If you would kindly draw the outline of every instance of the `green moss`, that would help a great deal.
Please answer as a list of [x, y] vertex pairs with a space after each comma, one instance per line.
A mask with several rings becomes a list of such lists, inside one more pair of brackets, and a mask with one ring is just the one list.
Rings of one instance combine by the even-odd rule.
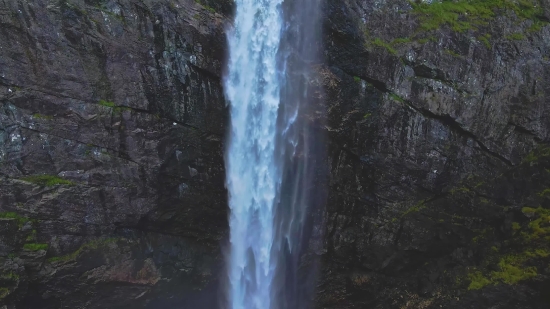
[[521, 229], [521, 227], [519, 223], [515, 222], [513, 222], [512, 225], [512, 229], [515, 231], [517, 231]]
[[524, 267], [521, 265], [523, 261], [521, 258], [517, 259], [514, 255], [510, 257], [506, 257], [501, 259], [498, 265], [501, 269], [498, 271], [492, 272], [491, 277], [494, 280], [498, 280], [504, 283], [509, 284], [515, 284], [520, 281], [532, 278], [537, 275], [537, 269], [534, 267]]
[[389, 44], [394, 45], [405, 44], [410, 42], [413, 40], [410, 38], [397, 38], [395, 39]]
[[25, 223], [26, 223], [30, 221], [28, 218], [20, 216], [17, 213], [13, 212], [4, 212], [0, 213], [0, 218], [11, 219], [15, 219], [17, 222], [20, 229]]
[[487, 276], [483, 275], [480, 271], [475, 271], [468, 274], [468, 277], [471, 281], [468, 290], [475, 290], [480, 289], [488, 285], [503, 284], [512, 285], [537, 276], [537, 268], [532, 266], [525, 266], [526, 262], [534, 258], [550, 256], [550, 252], [543, 250], [538, 251], [528, 251], [518, 254], [507, 255], [499, 259], [498, 266], [498, 270], [490, 272]]
[[484, 276], [481, 272], [477, 271], [474, 272], [467, 275], [471, 282], [468, 287], [468, 290], [478, 290], [488, 285], [492, 284], [492, 281]]
[[418, 212], [421, 210], [426, 208], [425, 201], [423, 200], [421, 201], [415, 205], [409, 208], [405, 211], [402, 213], [401, 218], [402, 218], [410, 214]]
[[30, 251], [36, 251], [43, 250], [47, 250], [49, 246], [48, 244], [38, 243], [28, 243], [23, 246], [23, 249]]
[[45, 115], [37, 113], [36, 113], [32, 115], [34, 117], [32, 118], [47, 120], [51, 120], [54, 118], [51, 116]]
[[363, 119], [367, 119], [371, 117], [373, 115], [370, 113], [366, 113], [363, 117]]
[[94, 250], [102, 247], [110, 243], [114, 243], [118, 240], [115, 238], [109, 238], [103, 239], [94, 240], [84, 244], [79, 248], [75, 251], [67, 255], [49, 258], [47, 261], [51, 263], [60, 262], [66, 262], [76, 260], [80, 254], [86, 251], [90, 250]]
[[518, 1], [506, 0], [442, 0], [444, 1], [430, 3], [422, 2], [421, 3], [411, 2], [414, 13], [419, 16], [420, 24], [420, 28], [425, 31], [435, 30], [439, 29], [443, 26], [449, 26], [453, 31], [462, 32], [469, 30], [476, 30], [481, 26], [486, 25], [499, 14], [503, 12], [514, 12], [521, 19], [528, 19], [542, 22], [539, 18], [542, 10], [538, 0], [522, 0]]
[[359, 82], [357, 83], [361, 82], [361, 80], [358, 76], [354, 76], [353, 78], [355, 82]]
[[466, 193], [470, 192], [470, 190], [469, 188], [465, 186], [461, 186], [461, 187], [452, 188], [449, 192], [452, 196], [453, 195], [460, 193]]
[[74, 185], [74, 183], [68, 180], [52, 175], [33, 175], [22, 178], [22, 180], [43, 186], [47, 186], [47, 187], [59, 185]]
[[114, 113], [120, 113], [124, 111], [129, 111], [133, 110], [129, 107], [125, 106], [119, 106], [115, 104], [116, 103], [110, 101], [100, 100], [98, 103], [99, 105], [107, 107], [112, 109]]
[[505, 38], [509, 40], [524, 40], [525, 38], [525, 36], [521, 33], [512, 33], [514, 34], [507, 35]]
[[217, 12], [216, 11], [215, 9], [202, 2], [201, 0], [195, 0], [195, 2], [199, 4], [209, 11], [213, 13]]
[[386, 42], [379, 38], [376, 38], [370, 42], [371, 44], [375, 46], [384, 48], [391, 54], [396, 55], [397, 53], [397, 51], [393, 48], [391, 44]]
[[4, 287], [0, 287], [0, 299], [2, 299], [9, 295], [10, 294], [10, 290], [9, 289]]
[[406, 102], [405, 101], [403, 98], [398, 95], [394, 93], [389, 93], [389, 98], [395, 101], [402, 103]]
[[110, 101], [100, 100], [98, 103], [99, 105], [112, 108], [116, 106], [116, 104], [115, 103]]
[[482, 43], [489, 49], [491, 49], [492, 45], [490, 41], [491, 35], [489, 34], [483, 34], [485, 35], [478, 36], [477, 39]]
[[6, 273], [1, 273], [0, 276], [1, 279], [15, 281], [19, 279], [20, 278], [19, 275], [13, 272], [8, 272]]
[[550, 157], [550, 147], [546, 146], [541, 146], [532, 151], [525, 156], [522, 161], [524, 163], [532, 163], [537, 162], [542, 159], [545, 158]]
[[550, 188], [548, 188], [538, 193], [538, 196], [543, 197], [550, 196]]
[[36, 230], [32, 230], [31, 234], [28, 235], [26, 239], [27, 242], [35, 241], [36, 240], [36, 236], [37, 232]]
[[449, 49], [445, 49], [444, 51], [445, 53], [450, 55], [454, 57], [462, 57], [461, 55], [455, 52], [454, 51]]
[[436, 42], [437, 40], [438, 39], [434, 36], [428, 36], [430, 37], [423, 38], [418, 40], [417, 42], [421, 44], [424, 44], [431, 41], [432, 42]]

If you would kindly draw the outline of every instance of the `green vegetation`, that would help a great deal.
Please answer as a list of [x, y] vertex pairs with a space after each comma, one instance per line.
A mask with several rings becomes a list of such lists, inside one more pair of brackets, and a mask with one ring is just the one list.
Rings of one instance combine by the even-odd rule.
[[204, 3], [202, 2], [204, 1], [199, 0], [195, 0], [196, 3], [199, 4], [209, 11], [213, 13], [216, 13], [216, 10], [213, 8]]
[[363, 117], [363, 119], [367, 119], [373, 115], [370, 113], [366, 113]]
[[358, 76], [354, 76], [353, 78], [355, 82], [360, 83], [361, 81], [361, 80]]
[[[526, 224], [521, 224], [517, 222], [512, 222], [512, 229], [515, 236], [507, 242], [508, 251], [504, 254], [500, 254], [498, 250], [493, 249], [484, 263], [487, 268], [491, 269], [498, 268], [498, 270], [491, 271], [484, 274], [477, 270], [468, 274], [470, 281], [469, 290], [473, 290], [480, 289], [488, 285], [503, 284], [507, 284], [511, 285], [537, 276], [538, 271], [536, 265], [547, 265], [550, 252], [550, 209], [539, 207], [540, 208], [523, 207], [522, 212], [531, 220]], [[492, 264], [496, 266], [489, 267]]]
[[[488, 285], [493, 285], [501, 283], [512, 285], [524, 280], [526, 280], [537, 276], [537, 271], [536, 267], [530, 266], [525, 266], [526, 262], [533, 258], [543, 256], [533, 252], [527, 251], [523, 253], [515, 255], [508, 255], [501, 258], [498, 263], [499, 270], [490, 272], [486, 277], [479, 271], [475, 271], [467, 275], [471, 282], [467, 290], [475, 290], [480, 289]], [[546, 252], [542, 252], [542, 254], [546, 254]]]
[[0, 287], [0, 299], [2, 299], [6, 297], [6, 296], [10, 294], [10, 290], [9, 289], [4, 287]]
[[32, 115], [34, 117], [32, 118], [47, 120], [53, 120], [53, 117], [51, 116], [41, 114], [37, 113], [36, 113]]
[[454, 51], [449, 49], [445, 49], [444, 51], [445, 53], [450, 55], [454, 57], [462, 57], [461, 55], [455, 52]]
[[74, 185], [74, 183], [68, 180], [61, 178], [57, 176], [49, 175], [31, 175], [33, 176], [29, 176], [22, 178], [22, 180], [42, 186], [51, 187], [51, 186], [62, 185]]
[[27, 242], [35, 241], [36, 239], [36, 237], [37, 231], [33, 229], [31, 233], [31, 234], [28, 235], [26, 239]]
[[543, 197], [550, 196], [550, 188], [548, 188], [542, 191], [543, 192], [538, 193], [538, 196]]
[[471, 282], [468, 288], [468, 290], [477, 290], [482, 288], [490, 284], [492, 284], [492, 281], [483, 276], [482, 272], [476, 271], [475, 272], [468, 274], [468, 279], [469, 278]]
[[131, 111], [131, 109], [130, 107], [122, 106], [117, 106], [114, 102], [102, 100], [101, 99], [98, 103], [99, 105], [107, 107], [112, 109], [114, 111], [112, 112], [119, 113], [125, 111]]
[[0, 274], [0, 278], [6, 280], [16, 281], [17, 280], [20, 278], [19, 275], [13, 272], [7, 272], [9, 273], [4, 273]]
[[116, 106], [114, 102], [102, 100], [101, 100], [97, 103], [100, 105], [107, 107], [114, 108]]
[[546, 146], [541, 146], [526, 155], [526, 156], [522, 161], [522, 163], [530, 163], [538, 161], [543, 158], [550, 157], [550, 147]]
[[469, 30], [477, 30], [479, 26], [485, 25], [503, 11], [514, 12], [520, 19], [529, 19], [534, 21], [540, 25], [542, 22], [539, 17], [542, 11], [541, 6], [538, 0], [520, 0], [516, 1], [510, 0], [444, 0], [440, 2], [422, 3], [411, 2], [414, 12], [419, 16], [420, 22], [420, 28], [425, 31], [436, 30], [445, 25], [458, 32], [463, 32]]
[[2, 212], [4, 213], [0, 213], [0, 218], [11, 219], [15, 219], [17, 222], [20, 229], [25, 223], [26, 223], [30, 221], [29, 219], [18, 215], [17, 213], [13, 212]]
[[481, 42], [489, 49], [491, 49], [492, 46], [490, 41], [491, 35], [487, 33], [487, 34], [482, 35], [477, 37], [477, 39]]
[[541, 207], [537, 208], [523, 207], [522, 212], [527, 215], [530, 215], [535, 219], [528, 223], [528, 230], [521, 233], [521, 234], [525, 241], [535, 241], [543, 239], [547, 241], [550, 240], [550, 209], [546, 209]]
[[508, 36], [507, 34], [506, 39], [511, 40], [522, 40], [526, 38], [522, 33], [514, 33], [509, 35]]
[[114, 243], [118, 240], [115, 238], [108, 238], [106, 239], [102, 239], [94, 240], [84, 244], [79, 248], [75, 251], [67, 255], [49, 258], [47, 261], [51, 263], [58, 262], [66, 262], [76, 260], [80, 254], [88, 250], [92, 250], [100, 248], [110, 243]]
[[398, 95], [394, 93], [389, 93], [389, 98], [395, 101], [402, 103], [406, 102], [405, 101], [403, 98]]
[[28, 243], [23, 246], [23, 249], [30, 251], [36, 251], [43, 250], [47, 250], [49, 246], [48, 244], [38, 243]]
[[396, 55], [397, 53], [397, 52], [390, 43], [388, 43], [379, 38], [375, 38], [371, 43], [372, 44], [375, 46], [384, 48], [391, 54]]

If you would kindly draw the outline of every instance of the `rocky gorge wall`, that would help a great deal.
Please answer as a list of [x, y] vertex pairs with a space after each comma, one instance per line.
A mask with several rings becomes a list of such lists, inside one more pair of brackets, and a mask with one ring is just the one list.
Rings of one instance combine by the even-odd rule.
[[222, 142], [226, 126], [226, 110], [220, 80], [225, 42], [222, 16], [192, 1], [7, 1], [0, 1], [0, 197], [0, 302], [11, 308], [154, 308], [185, 304], [193, 309], [195, 302], [216, 306], [216, 300], [207, 292], [218, 276], [222, 260], [221, 247], [227, 231]]
[[[318, 94], [326, 109], [313, 124], [327, 135], [327, 172], [328, 202], [314, 229], [324, 236], [324, 243], [313, 243], [303, 265], [320, 262], [314, 308], [548, 308], [549, 271], [550, 201], [549, 97], [550, 5], [547, 1], [479, 1], [427, 5], [405, 1], [334, 0], [324, 2], [324, 62], [315, 65], [320, 78], [310, 81], [325, 90]], [[217, 308], [218, 281], [223, 270], [223, 250], [228, 234], [223, 154], [227, 115], [221, 84], [226, 53], [224, 29], [231, 17], [232, 1], [156, 0], [102, 0], [30, 1], [0, 0], [0, 308]]]

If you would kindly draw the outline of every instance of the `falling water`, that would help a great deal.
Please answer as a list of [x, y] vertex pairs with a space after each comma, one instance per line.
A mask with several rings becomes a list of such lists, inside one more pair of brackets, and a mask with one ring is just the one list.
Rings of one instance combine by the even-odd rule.
[[[224, 81], [226, 96], [230, 106], [231, 121], [226, 152], [226, 183], [229, 194], [230, 220], [230, 252], [227, 263], [229, 281], [227, 291], [227, 309], [288, 309], [297, 307], [299, 302], [289, 299], [296, 298], [297, 280], [296, 271], [301, 248], [300, 243], [304, 237], [303, 229], [308, 201], [303, 184], [311, 173], [310, 165], [305, 164], [308, 150], [305, 129], [300, 119], [304, 104], [308, 96], [309, 64], [300, 55], [306, 48], [299, 32], [302, 26], [292, 25], [292, 19], [298, 17], [288, 9], [313, 0], [294, 0], [292, 5], [286, 5], [283, 0], [236, 0], [236, 13], [233, 27], [228, 36], [229, 46], [229, 56], [228, 71]], [[308, 19], [314, 21], [315, 10], [305, 13]]]

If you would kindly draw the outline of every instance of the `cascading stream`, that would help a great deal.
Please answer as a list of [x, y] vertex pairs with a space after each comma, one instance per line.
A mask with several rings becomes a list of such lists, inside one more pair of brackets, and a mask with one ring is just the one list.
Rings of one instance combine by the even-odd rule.
[[[228, 34], [229, 50], [228, 70], [224, 80], [225, 93], [230, 106], [231, 121], [226, 152], [226, 184], [229, 194], [230, 220], [230, 253], [227, 259], [228, 276], [227, 299], [226, 309], [306, 309], [307, 289], [301, 286], [298, 271], [302, 247], [311, 233], [303, 230], [307, 220], [306, 213], [309, 208], [313, 174], [317, 160], [310, 153], [312, 146], [321, 144], [309, 137], [309, 125], [304, 122], [307, 102], [311, 101], [310, 94], [310, 67], [314, 64], [317, 33], [318, 0], [236, 0], [236, 13], [233, 28]], [[315, 153], [323, 153], [316, 148]]]
[[228, 266], [229, 270], [229, 300], [231, 309], [271, 309], [271, 292], [275, 269], [271, 254], [274, 237], [274, 208], [281, 181], [281, 172], [276, 163], [275, 142], [277, 131], [277, 117], [280, 100], [281, 76], [278, 72], [277, 57], [283, 23], [281, 13], [281, 0], [236, 0], [237, 9], [233, 31], [229, 36], [229, 65], [225, 83], [226, 96], [230, 103], [231, 123], [229, 141], [226, 156], [227, 175], [226, 180], [229, 193], [231, 244]]

